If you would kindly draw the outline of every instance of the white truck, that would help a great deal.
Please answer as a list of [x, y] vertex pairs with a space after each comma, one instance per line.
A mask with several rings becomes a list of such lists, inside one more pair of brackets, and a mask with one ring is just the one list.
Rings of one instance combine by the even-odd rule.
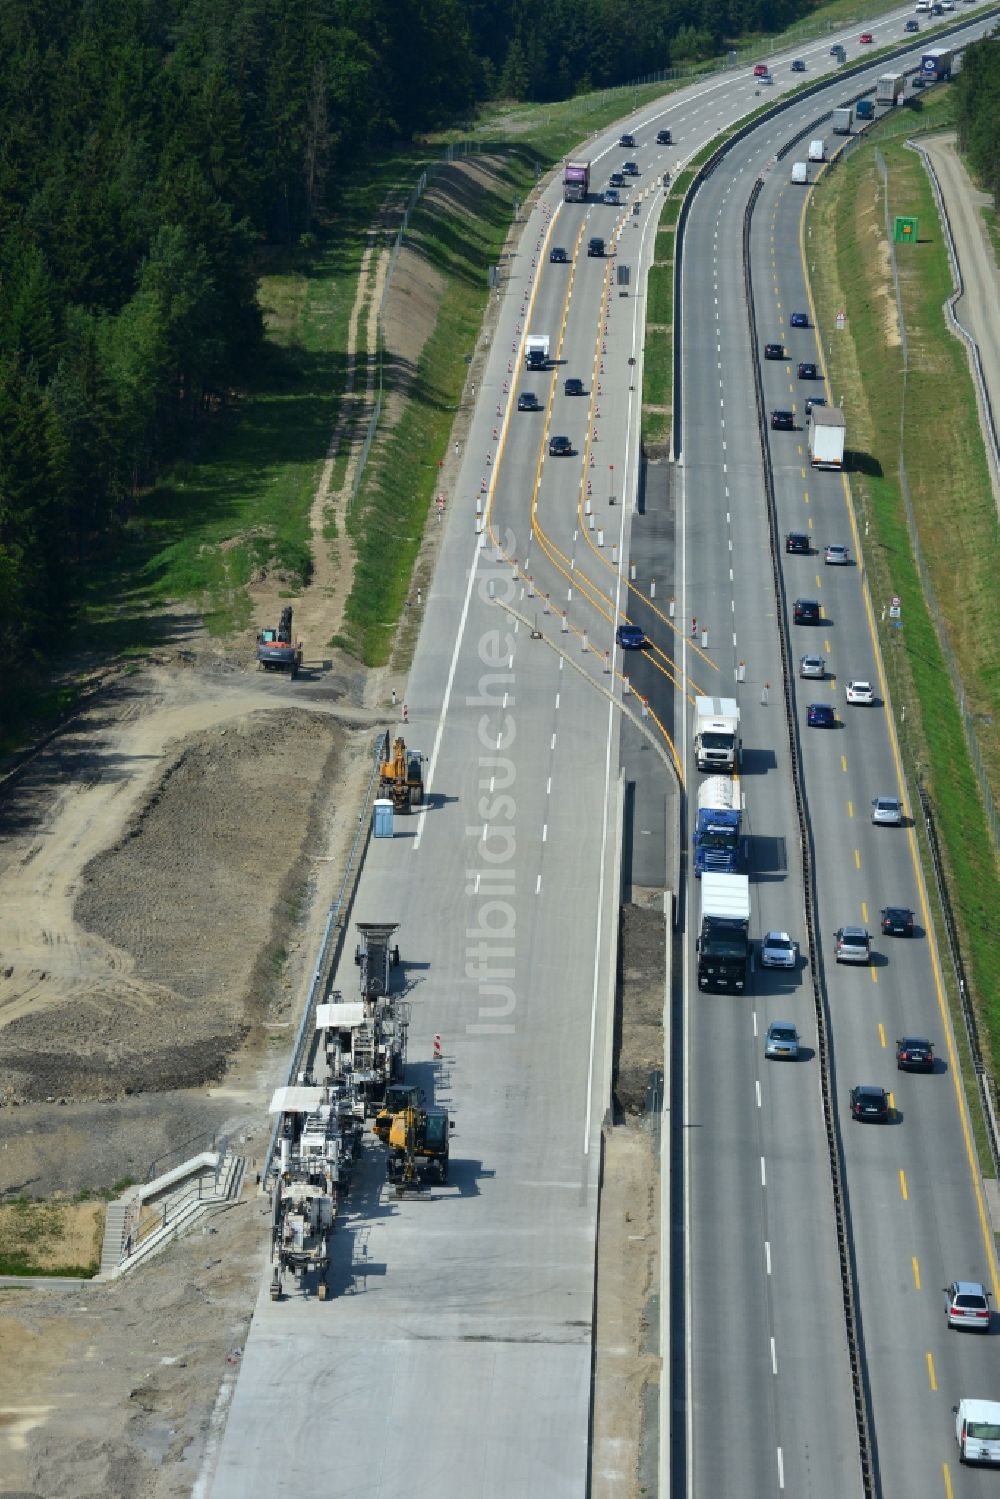
[[808, 448], [810, 463], [813, 468], [828, 469], [843, 469], [846, 430], [843, 410], [828, 406], [814, 406], [810, 414], [808, 434]]
[[549, 362], [550, 340], [549, 335], [528, 335], [525, 344], [525, 365], [527, 370], [544, 370], [548, 368]]
[[906, 85], [905, 75], [898, 73], [888, 73], [879, 77], [876, 90], [876, 105], [893, 107], [904, 94]]
[[825, 140], [821, 138], [816, 138], [811, 140], [808, 149], [808, 161], [823, 163], [826, 159]]
[[793, 163], [791, 171], [791, 183], [801, 185], [808, 185], [809, 180], [807, 163], [802, 161]]
[[853, 105], [846, 103], [835, 107], [832, 116], [832, 128], [835, 134], [849, 135], [852, 131], [854, 114]]
[[703, 770], [735, 772], [739, 768], [741, 748], [739, 707], [735, 699], [699, 696], [695, 700], [694, 744], [698, 769]]

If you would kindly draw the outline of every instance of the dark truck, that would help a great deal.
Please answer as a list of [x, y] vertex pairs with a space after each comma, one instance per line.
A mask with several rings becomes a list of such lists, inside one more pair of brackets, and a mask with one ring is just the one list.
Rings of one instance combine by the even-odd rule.
[[697, 945], [697, 969], [699, 989], [743, 994], [746, 989], [749, 952], [748, 930], [750, 913], [749, 876], [733, 873], [717, 873], [706, 869], [701, 878], [701, 927]]

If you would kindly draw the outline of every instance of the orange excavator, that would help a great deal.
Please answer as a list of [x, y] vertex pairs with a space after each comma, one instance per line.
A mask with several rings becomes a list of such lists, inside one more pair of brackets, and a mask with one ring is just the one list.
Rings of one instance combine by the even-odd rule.
[[397, 737], [394, 741], [388, 758], [382, 761], [380, 777], [379, 796], [391, 799], [395, 810], [406, 813], [423, 804], [424, 788], [422, 772], [423, 756], [418, 752], [408, 750], [402, 737]]
[[293, 612], [290, 605], [283, 609], [277, 629], [264, 628], [257, 634], [257, 652], [258, 670], [288, 672], [294, 681], [301, 667], [303, 652], [302, 643], [293, 638], [292, 627]]

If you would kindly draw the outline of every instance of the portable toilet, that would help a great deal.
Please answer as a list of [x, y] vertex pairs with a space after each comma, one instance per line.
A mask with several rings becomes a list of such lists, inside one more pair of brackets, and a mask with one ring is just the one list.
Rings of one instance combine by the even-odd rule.
[[375, 838], [394, 838], [394, 809], [392, 800], [387, 798], [379, 798], [374, 801], [373, 808], [373, 815], [374, 821], [373, 832]]

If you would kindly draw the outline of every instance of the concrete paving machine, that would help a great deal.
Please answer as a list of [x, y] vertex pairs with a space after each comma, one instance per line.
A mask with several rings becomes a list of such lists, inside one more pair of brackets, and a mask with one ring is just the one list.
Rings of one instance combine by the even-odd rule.
[[358, 1112], [362, 1119], [375, 1112], [385, 1096], [387, 1087], [401, 1076], [405, 1059], [410, 1006], [399, 994], [389, 994], [391, 970], [400, 964], [399, 948], [391, 940], [398, 927], [396, 923], [361, 922], [357, 928], [360, 938], [355, 954], [360, 980], [360, 1000], [346, 1004], [340, 991], [331, 991], [329, 1002], [318, 1005], [316, 1018], [329, 1081], [348, 1081], [353, 1089]]
[[291, 606], [286, 606], [282, 611], [277, 629], [264, 628], [257, 634], [257, 652], [258, 670], [288, 672], [294, 681], [301, 667], [303, 651], [301, 642], [294, 639], [292, 631], [293, 612]]
[[304, 1295], [308, 1295], [308, 1281], [315, 1277], [318, 1300], [327, 1299], [330, 1248], [340, 1197], [348, 1190], [352, 1168], [361, 1144], [361, 1128], [345, 1116], [345, 1098], [321, 1087], [298, 1085], [276, 1090], [269, 1111], [281, 1115], [278, 1140], [277, 1175], [272, 1194], [271, 1277], [271, 1300], [282, 1298], [284, 1272], [290, 1272]]
[[408, 750], [402, 737], [397, 737], [393, 742], [388, 758], [382, 761], [380, 777], [379, 797], [391, 799], [395, 810], [406, 814], [415, 807], [422, 805], [424, 792], [422, 771], [423, 755], [415, 751]]
[[445, 1108], [412, 1104], [393, 1115], [390, 1123], [386, 1165], [387, 1179], [395, 1188], [396, 1196], [402, 1196], [408, 1191], [422, 1191], [434, 1183], [446, 1183], [448, 1179], [450, 1134], [453, 1124]]

